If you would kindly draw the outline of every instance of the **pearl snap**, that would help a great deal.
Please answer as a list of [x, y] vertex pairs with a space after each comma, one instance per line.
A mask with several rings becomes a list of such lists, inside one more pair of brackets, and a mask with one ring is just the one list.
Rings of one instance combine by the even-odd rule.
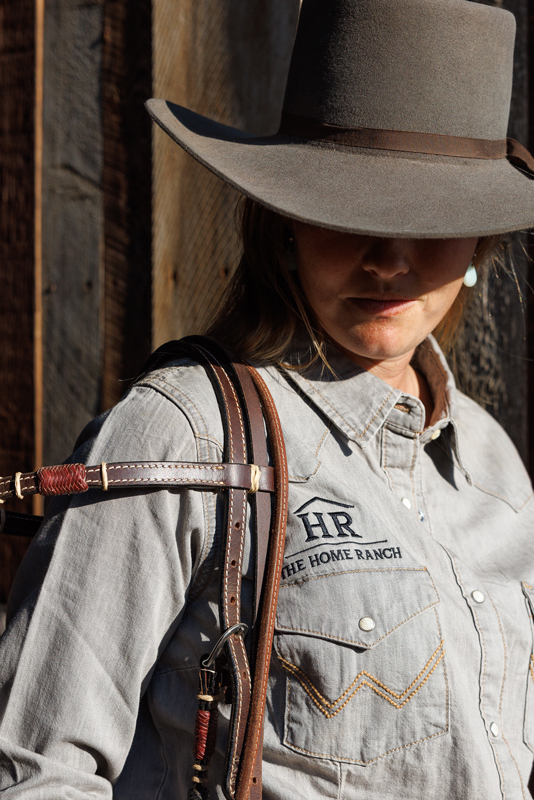
[[424, 522], [425, 516], [423, 512], [419, 510], [418, 513], [419, 518], [421, 522]]
[[485, 597], [483, 593], [482, 592], [478, 590], [474, 590], [471, 594], [473, 600], [477, 603], [482, 603], [485, 601]]
[[359, 624], [360, 629], [367, 632], [372, 631], [375, 627], [375, 622], [372, 618], [368, 617], [364, 617], [360, 619]]
[[441, 433], [441, 431], [440, 429], [436, 429], [431, 435], [431, 440], [435, 440], [440, 437]]
[[498, 737], [500, 732], [498, 725], [494, 721], [490, 726], [490, 731], [493, 737]]
[[408, 509], [411, 509], [411, 503], [409, 499], [405, 497], [401, 499], [401, 501], [404, 506]]

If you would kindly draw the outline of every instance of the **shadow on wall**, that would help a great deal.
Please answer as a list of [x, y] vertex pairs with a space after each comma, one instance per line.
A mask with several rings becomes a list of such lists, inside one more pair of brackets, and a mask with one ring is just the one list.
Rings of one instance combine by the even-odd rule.
[[0, 604], [0, 635], [4, 632], [5, 628], [6, 616], [6, 605], [2, 604]]

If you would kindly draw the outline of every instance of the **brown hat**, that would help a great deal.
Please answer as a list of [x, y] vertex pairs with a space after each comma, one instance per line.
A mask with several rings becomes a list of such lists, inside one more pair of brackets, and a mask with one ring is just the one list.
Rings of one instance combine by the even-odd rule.
[[147, 109], [160, 126], [187, 151], [210, 170], [248, 196], [289, 217], [334, 229], [383, 236], [431, 238], [479, 236], [531, 227], [534, 223], [534, 182], [528, 169], [534, 162], [526, 149], [506, 138], [511, 93], [515, 20], [510, 12], [467, 0], [303, 0], [287, 84], [280, 132], [270, 137], [257, 137], [223, 125], [164, 100], [149, 100]]

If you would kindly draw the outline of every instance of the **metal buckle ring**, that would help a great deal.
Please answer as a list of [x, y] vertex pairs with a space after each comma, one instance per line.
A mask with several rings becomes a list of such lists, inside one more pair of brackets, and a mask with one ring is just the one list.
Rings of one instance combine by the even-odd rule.
[[246, 636], [249, 627], [244, 623], [237, 623], [226, 630], [221, 636], [213, 648], [209, 656], [202, 661], [202, 667], [209, 670], [220, 654], [227, 640], [233, 635], [239, 635]]

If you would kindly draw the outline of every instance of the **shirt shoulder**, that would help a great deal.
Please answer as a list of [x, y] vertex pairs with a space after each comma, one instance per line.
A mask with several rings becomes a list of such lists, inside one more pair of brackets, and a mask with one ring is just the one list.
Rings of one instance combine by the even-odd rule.
[[179, 461], [221, 461], [224, 439], [221, 416], [216, 397], [206, 372], [200, 365], [184, 359], [165, 366], [140, 378], [128, 391], [117, 405], [91, 422], [79, 437], [74, 458], [86, 462], [138, 460]]
[[516, 511], [521, 511], [529, 502], [533, 495], [532, 485], [524, 464], [513, 442], [500, 424], [486, 411], [474, 401], [461, 392], [456, 392], [457, 405], [454, 423], [457, 431], [459, 451], [464, 466], [473, 485], [485, 493], [504, 500]]

